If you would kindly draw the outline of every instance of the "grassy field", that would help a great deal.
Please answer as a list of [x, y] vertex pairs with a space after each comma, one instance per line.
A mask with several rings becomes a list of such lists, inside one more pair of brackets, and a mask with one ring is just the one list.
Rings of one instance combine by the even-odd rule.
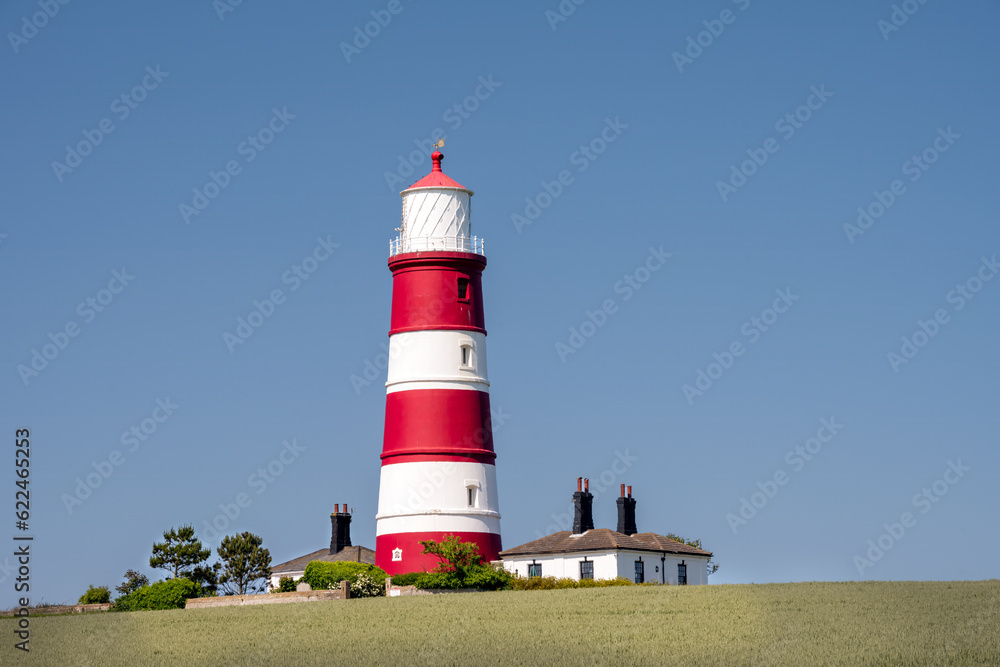
[[0, 651], [1, 664], [90, 665], [237, 665], [260, 664], [307, 665], [349, 664], [354, 665], [626, 664], [729, 665], [1000, 665], [1000, 580], [981, 582], [907, 582], [819, 583], [682, 587], [639, 587], [467, 594], [289, 604], [254, 607], [97, 614], [31, 618], [31, 656], [12, 649], [13, 619], [0, 619], [5, 641]]

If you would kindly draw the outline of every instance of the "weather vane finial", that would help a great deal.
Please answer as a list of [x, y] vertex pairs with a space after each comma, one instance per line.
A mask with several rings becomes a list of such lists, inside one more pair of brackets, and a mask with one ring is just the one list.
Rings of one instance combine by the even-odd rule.
[[444, 147], [444, 138], [442, 137], [439, 141], [434, 144], [433, 144], [432, 148], [436, 148], [435, 149], [439, 148]]

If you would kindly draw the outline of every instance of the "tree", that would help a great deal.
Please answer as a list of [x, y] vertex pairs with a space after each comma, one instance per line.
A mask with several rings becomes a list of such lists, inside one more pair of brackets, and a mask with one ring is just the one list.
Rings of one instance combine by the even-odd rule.
[[200, 569], [200, 573], [203, 577], [212, 572], [205, 563], [211, 554], [211, 549], [203, 549], [201, 541], [196, 538], [193, 527], [189, 525], [183, 525], [178, 528], [173, 528], [163, 534], [164, 542], [153, 544], [153, 554], [150, 559], [149, 563], [151, 567], [165, 570], [171, 574], [173, 578], [184, 577], [196, 582], [195, 573]]
[[248, 592], [263, 590], [271, 573], [270, 565], [271, 561], [269, 550], [262, 547], [262, 538], [249, 532], [244, 532], [237, 535], [224, 537], [216, 551], [223, 564], [222, 572], [219, 582], [228, 594], [244, 595]]
[[89, 585], [87, 591], [78, 599], [78, 604], [106, 603], [110, 601], [110, 592], [107, 586], [94, 587], [93, 585]]
[[114, 589], [123, 596], [127, 595], [140, 588], [149, 584], [148, 578], [144, 575], [134, 570], [130, 569], [125, 573], [125, 581]]
[[[673, 540], [695, 548], [702, 549], [702, 543], [701, 539], [689, 540], [673, 533], [667, 533], [666, 537]], [[715, 562], [711, 557], [707, 563], [707, 574], [710, 575], [715, 573], [719, 568], [719, 564]]]
[[206, 564], [196, 566], [189, 577], [192, 581], [201, 587], [203, 594], [210, 596], [215, 596], [220, 582], [220, 576], [221, 564], [217, 562], [210, 566]]
[[482, 557], [479, 553], [479, 547], [476, 543], [462, 542], [456, 535], [448, 534], [442, 542], [430, 540], [418, 542], [424, 547], [424, 553], [435, 555], [442, 559], [436, 571], [441, 573], [454, 572], [459, 579], [464, 581], [470, 570], [481, 565]]

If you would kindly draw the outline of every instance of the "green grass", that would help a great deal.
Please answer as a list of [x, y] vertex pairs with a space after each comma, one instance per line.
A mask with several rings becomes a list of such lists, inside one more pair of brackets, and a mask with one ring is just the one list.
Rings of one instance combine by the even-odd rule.
[[633, 587], [443, 595], [156, 612], [108, 613], [31, 619], [31, 654], [28, 660], [11, 646], [12, 619], [0, 619], [0, 629], [6, 637], [0, 664], [32, 663], [51, 665], [263, 664], [438, 665], [540, 664], [731, 665], [1000, 665], [1000, 580], [982, 582], [886, 582], [735, 585], [692, 587]]

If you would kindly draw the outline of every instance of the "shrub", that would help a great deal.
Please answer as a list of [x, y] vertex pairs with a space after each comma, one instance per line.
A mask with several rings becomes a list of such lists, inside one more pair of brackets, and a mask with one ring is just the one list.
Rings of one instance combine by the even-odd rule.
[[416, 585], [417, 581], [427, 573], [423, 572], [411, 572], [409, 573], [398, 574], [392, 576], [392, 584], [398, 586]]
[[336, 562], [312, 561], [307, 565], [301, 581], [307, 583], [315, 590], [321, 590], [339, 587], [340, 581], [345, 580], [350, 582], [352, 588], [356, 586], [358, 574], [363, 573], [382, 583], [384, 591], [384, 580], [388, 575], [381, 569], [373, 565], [346, 561]]
[[461, 541], [456, 535], [448, 534], [442, 542], [431, 540], [418, 542], [423, 546], [423, 553], [434, 555], [440, 558], [441, 562], [434, 572], [455, 572], [460, 580], [464, 580], [470, 571], [482, 565], [482, 558], [477, 543]]
[[185, 578], [178, 578], [159, 582], [141, 588], [117, 599], [112, 609], [116, 611], [133, 611], [184, 608], [187, 599], [201, 596], [202, 592], [201, 586]]
[[465, 587], [463, 580], [459, 578], [457, 574], [453, 572], [433, 572], [424, 574], [415, 581], [416, 588], [427, 589], [455, 589]]
[[380, 579], [369, 573], [361, 572], [356, 577], [355, 581], [351, 587], [351, 597], [363, 598], [385, 596], [385, 577]]
[[505, 569], [500, 565], [487, 564], [470, 569], [465, 580], [465, 587], [474, 588], [485, 590], [509, 590], [512, 585], [512, 574]]
[[276, 592], [292, 592], [296, 591], [297, 586], [297, 582], [291, 577], [279, 577], [279, 585]]
[[97, 587], [90, 585], [85, 593], [78, 599], [78, 604], [83, 604], [106, 603], [110, 601], [110, 593], [109, 588], [105, 586]]
[[604, 586], [631, 586], [636, 585], [633, 581], [625, 577], [620, 576], [613, 579], [603, 580], [597, 580], [603, 582], [599, 585]]
[[629, 578], [619, 577], [612, 579], [590, 579], [578, 580], [570, 578], [542, 577], [525, 578], [518, 576], [511, 576], [510, 587], [514, 590], [549, 590], [575, 588], [587, 588], [636, 585]]
[[471, 588], [483, 590], [510, 590], [513, 576], [500, 565], [487, 564], [483, 565], [472, 566], [466, 569], [464, 578], [454, 571], [438, 572], [413, 572], [392, 576], [393, 585], [400, 586], [413, 585], [421, 589], [448, 589]]

